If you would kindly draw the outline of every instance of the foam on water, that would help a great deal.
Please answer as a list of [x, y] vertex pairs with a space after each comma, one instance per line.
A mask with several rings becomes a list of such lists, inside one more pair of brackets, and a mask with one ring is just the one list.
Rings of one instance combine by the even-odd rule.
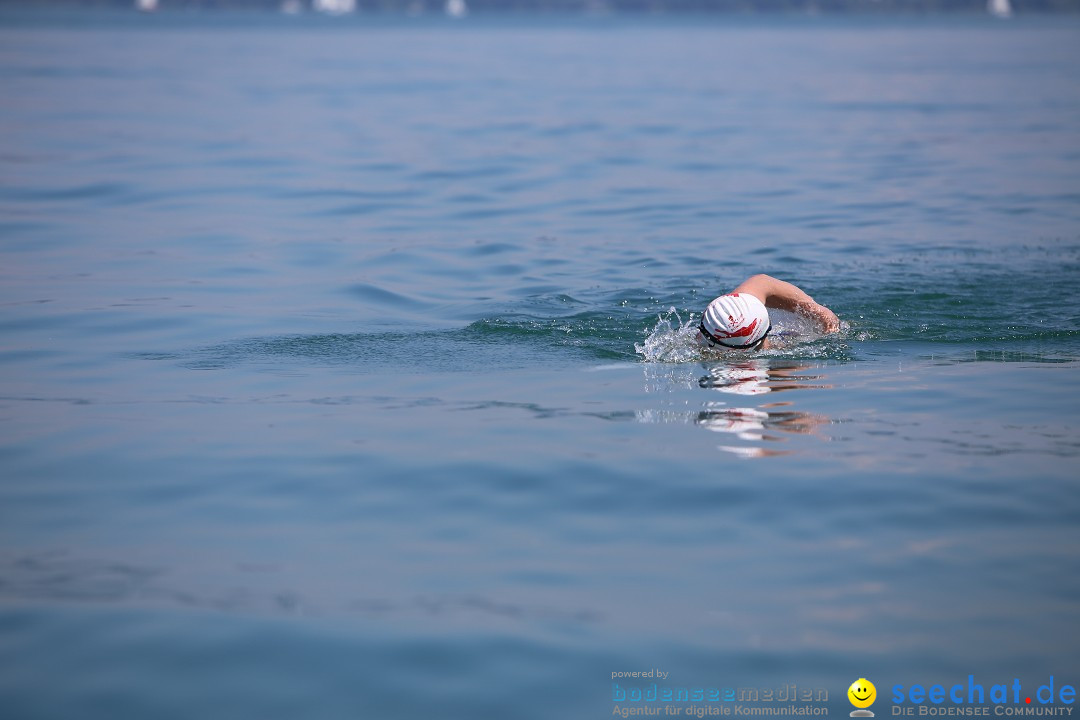
[[[685, 322], [676, 308], [672, 307], [659, 315], [646, 340], [634, 344], [635, 350], [645, 362], [678, 363], [701, 361], [744, 361], [748, 353], [744, 351], [706, 346], [699, 341], [698, 326], [700, 321], [691, 314]], [[822, 335], [811, 320], [792, 313], [773, 309], [770, 313], [773, 329], [769, 337], [769, 348], [752, 352], [753, 357], [815, 359], [843, 359], [849, 356], [843, 340], [850, 334], [850, 325], [842, 321], [841, 332], [835, 335]]]

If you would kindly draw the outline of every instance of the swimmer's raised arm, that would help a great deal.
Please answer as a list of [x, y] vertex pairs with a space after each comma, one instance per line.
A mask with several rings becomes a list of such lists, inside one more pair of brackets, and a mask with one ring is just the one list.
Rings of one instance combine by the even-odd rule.
[[768, 307], [777, 308], [801, 314], [815, 320], [826, 334], [839, 331], [839, 321], [836, 315], [828, 308], [816, 302], [806, 293], [795, 285], [764, 274], [758, 274], [749, 278], [739, 285], [733, 292], [740, 293], [747, 293], [756, 297]]

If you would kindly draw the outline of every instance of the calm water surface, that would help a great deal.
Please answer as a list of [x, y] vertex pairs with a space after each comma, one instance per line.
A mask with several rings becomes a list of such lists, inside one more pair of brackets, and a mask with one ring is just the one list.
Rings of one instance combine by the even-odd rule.
[[[1080, 28], [1074, 20], [765, 21], [472, 19], [462, 23], [229, 16], [26, 15], [9, 12], [0, 19], [0, 705], [11, 718], [598, 718], [612, 715], [612, 671], [663, 668], [672, 684], [827, 687], [831, 716], [846, 716], [846, 686], [862, 675], [877, 683], [882, 714], [893, 683], [1080, 681], [1080, 495], [1077, 491], [1080, 426]], [[687, 330], [708, 300], [758, 271], [799, 283], [846, 322], [840, 337], [820, 338], [796, 318], [778, 313], [779, 348], [753, 356], [702, 355]]]

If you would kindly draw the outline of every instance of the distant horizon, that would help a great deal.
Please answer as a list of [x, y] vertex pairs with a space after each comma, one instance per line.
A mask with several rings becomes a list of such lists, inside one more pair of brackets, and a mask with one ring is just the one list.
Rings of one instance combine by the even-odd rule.
[[940, 14], [960, 13], [1009, 15], [1080, 13], [1080, 0], [999, 0], [991, 5], [987, 0], [471, 0], [457, 1], [452, 8], [443, 0], [316, 0], [141, 0], [0, 0], [0, 9], [84, 8], [139, 11], [139, 7], [156, 12], [200, 10], [247, 10], [273, 13], [342, 15], [357, 14], [411, 15], [506, 14], [533, 13], [604, 16], [610, 14], [643, 15], [689, 15], [712, 14], [746, 15], [761, 14]]

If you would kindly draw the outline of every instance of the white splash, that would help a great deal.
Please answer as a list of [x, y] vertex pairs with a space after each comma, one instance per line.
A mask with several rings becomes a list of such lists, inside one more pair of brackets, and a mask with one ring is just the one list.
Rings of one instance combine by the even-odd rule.
[[642, 355], [647, 362], [667, 362], [674, 363], [695, 361], [703, 357], [703, 348], [697, 340], [698, 332], [697, 327], [692, 318], [684, 323], [675, 307], [671, 307], [667, 313], [659, 315], [657, 324], [643, 343], [635, 343], [635, 351]]
[[[767, 349], [754, 351], [748, 356], [745, 350], [728, 349], [707, 346], [700, 342], [697, 328], [700, 321], [692, 315], [685, 323], [676, 309], [672, 306], [667, 312], [659, 315], [657, 324], [642, 343], [635, 343], [635, 350], [646, 362], [665, 363], [676, 363], [754, 358], [792, 356], [797, 348], [799, 357], [812, 357], [827, 353], [828, 347], [815, 347], [809, 344], [823, 337], [813, 321], [800, 315], [774, 309], [770, 311], [772, 326]], [[841, 336], [846, 333], [847, 325], [842, 323]]]

